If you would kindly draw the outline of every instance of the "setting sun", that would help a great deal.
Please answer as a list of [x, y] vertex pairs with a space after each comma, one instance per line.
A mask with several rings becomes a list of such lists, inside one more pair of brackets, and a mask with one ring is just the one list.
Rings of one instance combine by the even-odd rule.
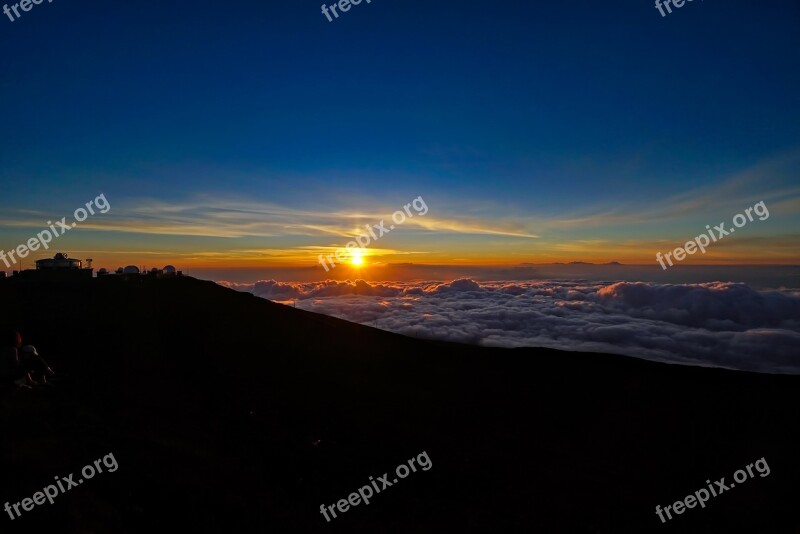
[[359, 266], [363, 265], [364, 261], [361, 252], [357, 250], [354, 250], [350, 261], [355, 266]]

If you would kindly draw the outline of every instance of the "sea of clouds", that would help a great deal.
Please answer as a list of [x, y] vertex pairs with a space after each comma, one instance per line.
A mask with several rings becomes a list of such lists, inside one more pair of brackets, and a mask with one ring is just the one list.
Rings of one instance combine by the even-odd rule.
[[296, 307], [415, 337], [500, 347], [546, 347], [565, 350], [613, 353], [660, 361], [765, 372], [800, 374], [800, 290], [760, 291], [741, 283], [662, 284], [637, 282], [546, 281], [478, 282], [471, 279], [459, 279], [451, 282], [400, 282], [332, 281], [305, 283], [289, 283], [270, 280], [249, 284], [222, 281], [221, 285], [280, 302], [296, 301]]

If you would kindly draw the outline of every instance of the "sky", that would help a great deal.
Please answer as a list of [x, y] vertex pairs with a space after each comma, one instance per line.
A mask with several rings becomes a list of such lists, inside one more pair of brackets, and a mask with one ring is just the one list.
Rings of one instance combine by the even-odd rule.
[[[24, 261], [26, 267], [57, 250], [78, 258], [94, 258], [94, 267], [175, 265], [185, 271], [282, 270], [287, 281], [298, 268], [309, 278], [356, 276], [368, 279], [388, 264], [434, 265], [454, 269], [576, 262], [643, 264], [657, 273], [656, 252], [667, 253], [716, 225], [763, 201], [769, 213], [683, 261], [683, 265], [800, 265], [800, 3], [781, 0], [694, 1], [662, 17], [650, 0], [586, 1], [423, 2], [415, 0], [362, 2], [329, 23], [318, 1], [167, 1], [156, 4], [56, 0], [37, 5], [14, 21], [0, 14], [0, 186], [0, 250], [13, 250], [64, 216], [69, 224], [76, 209], [103, 194], [111, 209], [91, 216]], [[425, 206], [366, 247], [362, 265], [340, 264], [328, 272], [317, 261], [383, 220], [388, 229], [393, 213], [416, 200]], [[394, 269], [398, 279], [412, 277], [411, 270]]]

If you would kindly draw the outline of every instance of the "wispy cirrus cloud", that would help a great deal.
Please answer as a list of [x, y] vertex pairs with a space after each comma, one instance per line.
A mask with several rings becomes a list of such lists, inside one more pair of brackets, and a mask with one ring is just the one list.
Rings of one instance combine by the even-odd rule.
[[[169, 202], [145, 199], [115, 203], [113, 214], [101, 223], [84, 224], [83, 227], [97, 230], [146, 234], [180, 235], [230, 238], [253, 237], [300, 236], [316, 237], [329, 236], [348, 238], [362, 232], [365, 224], [375, 224], [382, 220], [390, 220], [393, 209], [374, 209], [367, 211], [360, 207], [351, 211], [344, 209], [332, 211], [301, 209], [279, 206], [272, 203], [204, 195], [184, 201]], [[483, 219], [472, 217], [445, 216], [431, 217], [407, 218], [403, 227], [429, 232], [537, 238], [527, 230], [518, 221]], [[37, 227], [43, 225], [40, 221], [49, 215], [39, 212], [18, 213], [18, 217], [7, 220], [8, 226]]]
[[[377, 261], [401, 261], [402, 256], [413, 256], [423, 261], [447, 262], [584, 261], [615, 261], [649, 263], [657, 250], [677, 247], [703, 230], [705, 225], [725, 220], [758, 201], [765, 200], [773, 216], [769, 224], [748, 227], [746, 232], [719, 244], [697, 261], [713, 263], [769, 260], [778, 263], [795, 262], [800, 245], [797, 231], [800, 208], [800, 188], [786, 180], [800, 165], [800, 151], [794, 151], [692, 189], [646, 198], [620, 198], [571, 206], [567, 195], [562, 203], [534, 214], [527, 206], [501, 205], [491, 199], [460, 198], [458, 191], [425, 194], [429, 214], [405, 219], [402, 231], [393, 232], [379, 248], [373, 247], [366, 253]], [[308, 257], [334, 252], [369, 226], [386, 220], [412, 196], [391, 195], [396, 202], [360, 194], [298, 197], [294, 206], [269, 200], [218, 193], [198, 193], [170, 200], [111, 196], [112, 210], [101, 218], [91, 218], [67, 238], [83, 249], [93, 239], [112, 253], [117, 237], [142, 251], [145, 243], [173, 249], [175, 257], [203, 263], [278, 261], [303, 265], [314, 260]], [[0, 226], [10, 230], [38, 230], [63, 210], [46, 211], [10, 206], [0, 216]], [[779, 216], [783, 222], [779, 227], [775, 222]]]

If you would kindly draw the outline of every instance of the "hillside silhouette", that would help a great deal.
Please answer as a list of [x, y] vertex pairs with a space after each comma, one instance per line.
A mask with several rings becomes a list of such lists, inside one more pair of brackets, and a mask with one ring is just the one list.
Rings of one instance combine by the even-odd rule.
[[[800, 532], [796, 509], [799, 474], [800, 378], [661, 364], [613, 355], [563, 352], [538, 348], [505, 350], [414, 339], [285, 306], [189, 277], [165, 279], [108, 277], [67, 282], [0, 278], [0, 325], [16, 325], [64, 379], [55, 386], [5, 394], [0, 401], [2, 502], [16, 503], [111, 451], [120, 465], [118, 471], [101, 475], [16, 519], [3, 518], [4, 531], [113, 532], [369, 532], [373, 533], [512, 532], [640, 533], [645, 532]], [[755, 478], [662, 525], [653, 510], [674, 502], [764, 456], [771, 475]], [[416, 473], [328, 523], [319, 512], [320, 504], [332, 504], [425, 450], [434, 467]]]

